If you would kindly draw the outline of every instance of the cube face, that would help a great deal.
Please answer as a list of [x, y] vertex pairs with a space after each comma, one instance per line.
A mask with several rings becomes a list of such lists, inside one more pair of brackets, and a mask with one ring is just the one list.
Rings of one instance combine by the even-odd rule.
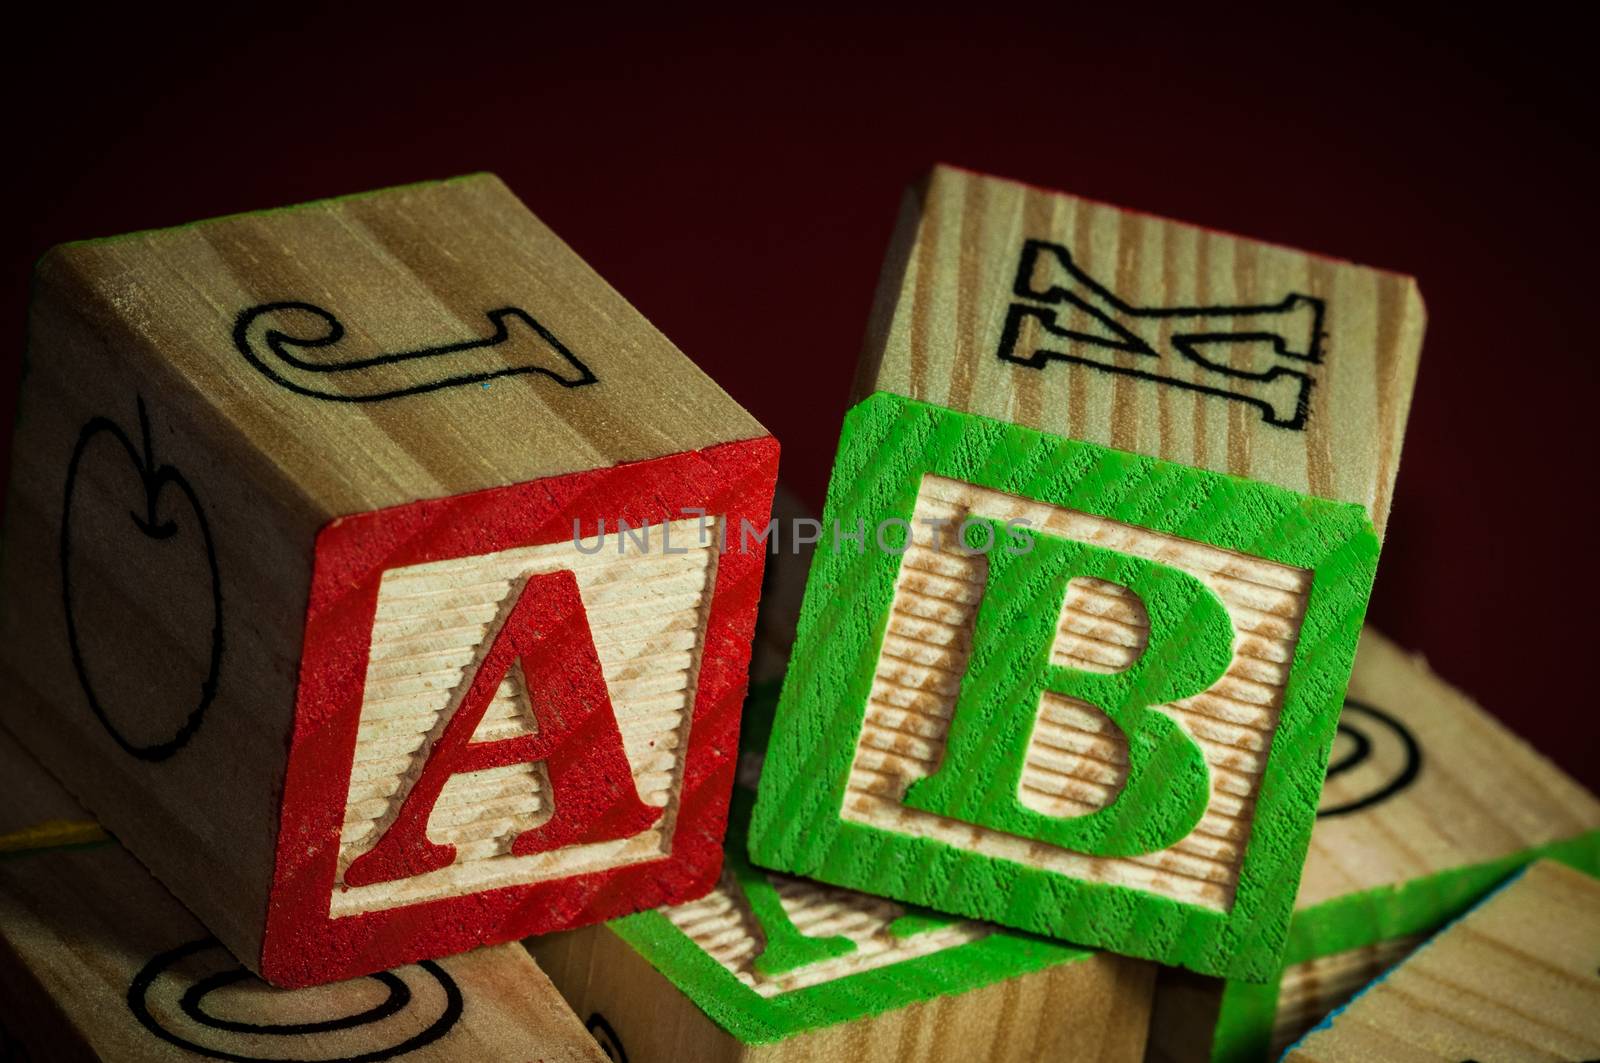
[[[895, 396], [874, 395], [847, 417], [823, 532], [865, 528], [865, 544], [818, 551], [753, 821], [750, 850], [757, 864], [1202, 971], [1250, 977], [1276, 971], [1321, 779], [1376, 562], [1377, 541], [1359, 508], [944, 410]], [[892, 525], [911, 537], [905, 553], [878, 530]], [[861, 604], [846, 616], [826, 604], [842, 596]]]
[[776, 471], [776, 443], [764, 439], [341, 519], [319, 535], [263, 958], [263, 972], [279, 984], [307, 984], [484, 943], [588, 923], [703, 893], [717, 877], [762, 554], [719, 550], [719, 526], [762, 523]]
[[1411, 278], [1050, 190], [946, 166], [938, 166], [908, 192], [885, 265], [858, 375], [857, 397], [886, 392], [1047, 432], [1362, 506], [1381, 538], [1387, 521], [1424, 326], [1422, 302]]

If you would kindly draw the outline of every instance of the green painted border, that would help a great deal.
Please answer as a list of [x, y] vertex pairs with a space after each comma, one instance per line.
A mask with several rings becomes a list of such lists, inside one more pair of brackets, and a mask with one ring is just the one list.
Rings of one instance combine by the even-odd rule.
[[839, 811], [892, 596], [899, 555], [820, 548], [808, 581], [795, 652], [784, 684], [750, 835], [751, 858], [758, 864], [857, 889], [1210, 974], [1264, 980], [1278, 971], [1320, 789], [1377, 561], [1379, 543], [1361, 507], [1306, 497], [1284, 489], [1059, 437], [880, 393], [855, 406], [846, 418], [824, 513], [824, 529], [897, 518], [909, 522], [922, 475], [937, 474], [1314, 571], [1314, 579], [1262, 784], [1234, 905], [1226, 914], [1111, 884], [1087, 883], [923, 839], [842, 821]]
[[647, 911], [606, 924], [675, 985], [723, 1029], [746, 1044], [765, 1044], [831, 1025], [876, 1015], [941, 996], [951, 996], [1057, 965], [1086, 959], [1093, 954], [1044, 939], [997, 931], [977, 941], [766, 999], [744, 985], [658, 911]]
[[[1551, 859], [1600, 878], [1600, 829], [1573, 838], [1517, 852], [1495, 860], [1337, 898], [1294, 913], [1283, 967], [1409, 935], [1433, 932], [1467, 912], [1515, 872], [1538, 859]], [[1233, 980], [1225, 984], [1213, 1036], [1212, 1063], [1254, 1063], [1268, 1058], [1282, 971], [1271, 982], [1256, 984]]]

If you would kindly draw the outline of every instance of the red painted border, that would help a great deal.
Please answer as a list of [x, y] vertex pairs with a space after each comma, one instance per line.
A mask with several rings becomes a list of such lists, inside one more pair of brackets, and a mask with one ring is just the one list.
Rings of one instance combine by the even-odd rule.
[[722, 847], [765, 552], [731, 549], [719, 558], [704, 641], [671, 856], [657, 861], [340, 918], [328, 917], [381, 575], [386, 569], [572, 539], [574, 519], [583, 537], [596, 534], [600, 518], [637, 524], [683, 518], [686, 507], [726, 515], [734, 544], [741, 519], [764, 528], [775, 484], [779, 444], [766, 436], [647, 461], [385, 509], [333, 521], [319, 532], [281, 814], [274, 878], [260, 960], [261, 974], [274, 985], [298, 987], [344, 979], [474, 947], [597, 922], [660, 905], [681, 903], [710, 891], [721, 871]]

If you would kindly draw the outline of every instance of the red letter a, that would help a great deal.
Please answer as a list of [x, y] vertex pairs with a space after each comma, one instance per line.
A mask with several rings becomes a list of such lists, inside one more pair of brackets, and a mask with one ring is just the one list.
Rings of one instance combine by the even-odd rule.
[[[359, 886], [415, 876], [451, 865], [456, 848], [429, 841], [426, 826], [445, 783], [455, 774], [536, 761], [546, 762], [554, 814], [545, 824], [521, 833], [511, 845], [514, 855], [527, 855], [572, 845], [625, 838], [648, 828], [663, 810], [645, 805], [638, 797], [573, 573], [560, 572], [530, 576], [392, 823], [374, 847], [350, 864], [343, 879], [348, 886]], [[492, 697], [514, 662], [520, 659], [538, 729], [537, 734], [484, 742], [471, 741]]]

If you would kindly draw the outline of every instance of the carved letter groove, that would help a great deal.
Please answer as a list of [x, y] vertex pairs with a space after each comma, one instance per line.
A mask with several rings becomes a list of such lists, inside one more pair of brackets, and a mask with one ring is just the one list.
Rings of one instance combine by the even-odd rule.
[[[349, 865], [345, 883], [356, 886], [414, 876], [449, 866], [455, 858], [455, 847], [428, 840], [427, 822], [447, 781], [454, 775], [537, 761], [547, 762], [554, 812], [544, 824], [519, 834], [512, 844], [513, 855], [527, 855], [576, 844], [614, 840], [636, 834], [659, 819], [662, 809], [646, 806], [638, 797], [573, 573], [564, 571], [529, 577], [439, 737], [393, 821], [374, 847]], [[493, 741], [473, 742], [473, 736], [500, 684], [518, 661], [522, 666], [539, 732]]]

